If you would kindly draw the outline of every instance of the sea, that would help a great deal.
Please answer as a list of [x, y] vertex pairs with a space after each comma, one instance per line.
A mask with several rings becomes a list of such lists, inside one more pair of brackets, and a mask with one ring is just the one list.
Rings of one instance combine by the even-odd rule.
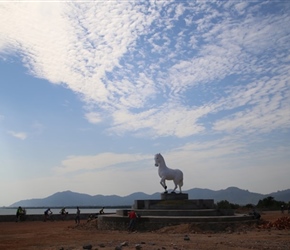
[[[17, 207], [14, 208], [10, 207], [0, 207], [0, 215], [15, 215], [17, 210]], [[29, 214], [33, 215], [44, 214], [44, 211], [48, 208], [25, 208], [26, 210], [26, 214], [29, 215]], [[95, 214], [99, 213], [100, 207], [92, 208], [85, 208], [80, 207], [81, 213], [86, 214]], [[124, 209], [131, 209], [128, 207], [124, 207], [120, 208], [104, 208], [104, 212], [107, 213], [114, 213], [117, 211], [115, 210]], [[51, 210], [53, 214], [60, 214], [60, 212], [61, 208], [56, 208], [50, 207]], [[66, 211], [70, 214], [75, 214], [76, 212], [76, 208], [66, 208]]]

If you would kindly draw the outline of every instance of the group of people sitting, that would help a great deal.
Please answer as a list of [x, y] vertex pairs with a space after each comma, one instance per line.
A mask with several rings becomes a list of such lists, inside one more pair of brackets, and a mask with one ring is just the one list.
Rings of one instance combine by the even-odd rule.
[[106, 208], [102, 207], [99, 211], [99, 213], [93, 214], [89, 215], [89, 217], [87, 221], [87, 222], [95, 219], [99, 217], [97, 216], [100, 214], [104, 214], [105, 213], [104, 210]]

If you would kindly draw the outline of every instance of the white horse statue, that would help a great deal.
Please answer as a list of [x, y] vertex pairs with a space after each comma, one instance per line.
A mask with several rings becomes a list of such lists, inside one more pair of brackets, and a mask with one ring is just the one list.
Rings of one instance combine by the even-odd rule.
[[165, 190], [164, 194], [165, 193], [169, 192], [167, 191], [166, 180], [173, 180], [175, 187], [172, 191], [171, 193], [174, 193], [177, 188], [178, 185], [179, 187], [180, 193], [182, 193], [181, 188], [183, 185], [183, 174], [181, 170], [177, 169], [171, 169], [166, 166], [163, 156], [159, 153], [155, 155], [155, 166], [158, 167], [158, 172], [161, 179], [160, 183]]

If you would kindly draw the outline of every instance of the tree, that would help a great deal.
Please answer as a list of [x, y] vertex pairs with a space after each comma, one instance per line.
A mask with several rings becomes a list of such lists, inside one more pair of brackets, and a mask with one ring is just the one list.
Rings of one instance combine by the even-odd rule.
[[281, 208], [281, 205], [284, 205], [285, 208], [286, 204], [286, 203], [282, 201], [276, 201], [273, 196], [269, 196], [263, 199], [264, 200], [259, 200], [258, 204], [257, 205], [258, 208], [265, 208], [271, 210], [277, 210]]
[[227, 200], [223, 200], [219, 202], [217, 202], [217, 207], [220, 209], [235, 209], [239, 208], [239, 205], [237, 204], [233, 204], [227, 201]]

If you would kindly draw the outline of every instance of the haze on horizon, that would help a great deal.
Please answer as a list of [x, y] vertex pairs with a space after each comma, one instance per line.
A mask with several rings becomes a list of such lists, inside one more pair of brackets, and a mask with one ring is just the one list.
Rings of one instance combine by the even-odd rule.
[[[7, 206], [19, 200], [46, 197], [54, 193], [67, 190], [94, 195], [99, 194], [124, 196], [135, 192], [154, 193], [163, 191], [153, 159], [156, 153], [162, 153], [168, 167], [181, 169], [184, 174], [184, 191], [196, 187], [217, 190], [233, 186], [253, 192], [265, 194], [289, 188], [290, 138], [290, 1], [171, 1], [78, 1], [74, 2], [40, 1], [0, 1], [0, 189], [0, 206]], [[174, 187], [170, 181], [168, 188]]]

